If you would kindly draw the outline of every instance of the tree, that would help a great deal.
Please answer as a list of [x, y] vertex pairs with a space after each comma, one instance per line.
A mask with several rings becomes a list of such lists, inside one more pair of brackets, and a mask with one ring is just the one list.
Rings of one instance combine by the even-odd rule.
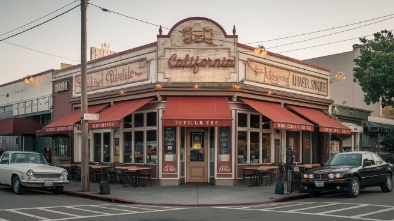
[[369, 40], [365, 38], [360, 38], [361, 44], [357, 46], [360, 48], [360, 56], [354, 60], [355, 64], [354, 70], [354, 82], [358, 83], [361, 86], [364, 93], [364, 101], [368, 104], [381, 102], [382, 107], [389, 106], [394, 107], [394, 53], [394, 40], [392, 31], [383, 30], [374, 34], [374, 40]]

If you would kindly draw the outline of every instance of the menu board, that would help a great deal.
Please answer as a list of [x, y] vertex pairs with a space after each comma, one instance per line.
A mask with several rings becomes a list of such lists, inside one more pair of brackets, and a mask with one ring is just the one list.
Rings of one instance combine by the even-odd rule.
[[230, 153], [230, 127], [219, 127], [219, 154], [226, 154]]
[[170, 127], [164, 127], [164, 161], [175, 161], [176, 151], [176, 127], [168, 126]]

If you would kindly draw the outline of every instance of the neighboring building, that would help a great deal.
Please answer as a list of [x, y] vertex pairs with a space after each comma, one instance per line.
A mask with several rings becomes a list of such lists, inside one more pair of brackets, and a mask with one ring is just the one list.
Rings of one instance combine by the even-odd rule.
[[[167, 35], [163, 34], [161, 28], [155, 42], [88, 62], [87, 85], [89, 108], [88, 113], [99, 113], [99, 121], [89, 121], [89, 134], [90, 162], [115, 162], [150, 165], [153, 169], [153, 176], [160, 185], [177, 185], [181, 183], [196, 182], [213, 183], [217, 185], [233, 185], [242, 178], [242, 168], [248, 164], [276, 163], [285, 161], [285, 149], [291, 146], [295, 152], [295, 163], [318, 163], [328, 159], [334, 151], [330, 147], [331, 138], [338, 136], [351, 136], [351, 130], [326, 114], [333, 102], [330, 96], [330, 70], [325, 68], [270, 52], [265, 56], [255, 55], [254, 48], [239, 43], [234, 27], [232, 35], [228, 35], [218, 23], [207, 18], [194, 17], [182, 20], [173, 26]], [[80, 123], [81, 81], [80, 64], [53, 73], [54, 93], [54, 121], [39, 132], [37, 136], [53, 136], [53, 154], [57, 157], [75, 162], [81, 161], [81, 138]], [[58, 84], [67, 86], [67, 90], [56, 90]]]
[[97, 48], [93, 47], [90, 48], [90, 60], [93, 60], [113, 54], [117, 52], [111, 51], [109, 49], [109, 44], [105, 43], [103, 43], [102, 45], [101, 43], [101, 48]]
[[[360, 50], [355, 44], [352, 51], [315, 58], [309, 59], [304, 61], [330, 68], [331, 72], [331, 97], [334, 101], [332, 108], [332, 114], [340, 120], [345, 125], [352, 129], [352, 137], [338, 135], [338, 140], [342, 142], [343, 150], [360, 150], [362, 149], [376, 151], [379, 149], [381, 139], [380, 134], [389, 133], [394, 125], [394, 120], [390, 120], [390, 107], [385, 107], [384, 115], [380, 104], [378, 103], [367, 105], [364, 101], [364, 93], [359, 84], [354, 82], [353, 69], [355, 64], [354, 59], [360, 56]], [[338, 73], [345, 73], [346, 79], [336, 77]]]
[[49, 70], [44, 72], [28, 76], [22, 79], [7, 83], [0, 86], [0, 150], [23, 150], [36, 151], [45, 154], [45, 148], [51, 147], [51, 141], [45, 138], [36, 139], [36, 131], [40, 129], [47, 124], [51, 122], [52, 104], [52, 74], [53, 70]]

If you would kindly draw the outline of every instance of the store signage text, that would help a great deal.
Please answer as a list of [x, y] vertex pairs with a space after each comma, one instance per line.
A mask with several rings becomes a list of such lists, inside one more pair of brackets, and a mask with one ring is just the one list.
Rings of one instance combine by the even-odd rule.
[[305, 125], [294, 124], [288, 123], [282, 123], [274, 122], [274, 128], [277, 129], [294, 130], [299, 130], [310, 131], [314, 131], [314, 130], [313, 126]]
[[[134, 82], [148, 78], [147, 77], [147, 62], [145, 59], [144, 61], [140, 61], [111, 68], [102, 70], [100, 71], [87, 74], [87, 91], [90, 91], [107, 88]], [[76, 86], [75, 89], [75, 93], [81, 93], [81, 76], [76, 76], [75, 81]]]
[[332, 133], [337, 134], [351, 134], [351, 130], [349, 129], [334, 128], [324, 127], [319, 127], [319, 131], [322, 132]]
[[174, 121], [176, 126], [219, 126], [219, 121], [200, 120], [199, 120], [176, 120]]
[[63, 126], [53, 127], [45, 128], [45, 132], [54, 132], [69, 131], [73, 131], [73, 125], [69, 125], [71, 126]]
[[235, 65], [234, 58], [230, 57], [231, 58], [222, 57], [224, 58], [209, 58], [211, 57], [205, 58], [200, 59], [199, 55], [194, 58], [194, 56], [190, 57], [187, 53], [183, 59], [177, 58], [177, 54], [173, 54], [168, 60], [168, 67], [173, 68], [186, 68], [184, 67], [192, 68], [194, 74], [198, 73], [200, 69], [200, 67], [235, 67]]
[[114, 121], [112, 122], [105, 122], [93, 123], [89, 123], [89, 128], [92, 129], [110, 128], [116, 128], [120, 126], [120, 122], [118, 121]]
[[282, 69], [257, 62], [248, 60], [247, 65], [247, 80], [253, 81], [261, 83], [273, 85], [306, 92], [327, 96], [328, 92], [328, 80], [326, 79], [308, 75], [300, 73]]

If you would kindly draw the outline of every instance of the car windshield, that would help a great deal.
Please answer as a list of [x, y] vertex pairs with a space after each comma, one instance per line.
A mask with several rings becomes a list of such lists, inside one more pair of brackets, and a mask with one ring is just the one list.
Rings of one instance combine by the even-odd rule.
[[361, 165], [362, 159], [362, 155], [360, 154], [336, 154], [328, 163], [327, 165], [335, 166], [336, 165]]
[[45, 159], [41, 154], [37, 153], [12, 153], [11, 155], [10, 162], [11, 164], [20, 163], [33, 163], [42, 164], [46, 164], [46, 160]]

